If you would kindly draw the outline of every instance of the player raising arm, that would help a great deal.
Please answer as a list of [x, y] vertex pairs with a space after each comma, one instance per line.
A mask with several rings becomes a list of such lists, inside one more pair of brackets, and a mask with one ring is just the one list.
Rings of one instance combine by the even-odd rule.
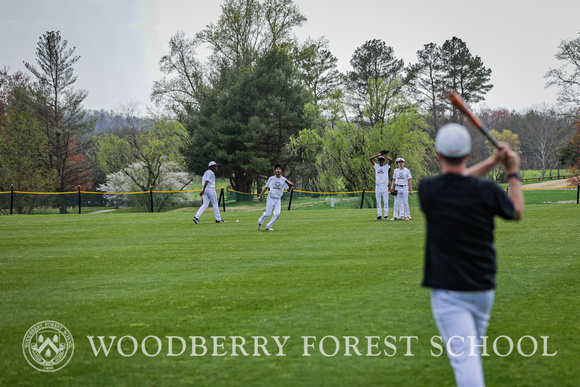
[[258, 219], [258, 230], [261, 230], [262, 223], [273, 213], [271, 220], [267, 224], [266, 230], [273, 231], [272, 227], [280, 215], [281, 211], [281, 200], [284, 191], [289, 189], [294, 186], [292, 183], [282, 176], [282, 169], [280, 164], [275, 164], [275, 175], [270, 177], [266, 185], [257, 198], [258, 203], [259, 202], [264, 193], [269, 190], [268, 197], [267, 195], [266, 209], [262, 216]]
[[[382, 212], [381, 200], [383, 201], [384, 213], [384, 220], [388, 220], [389, 208], [389, 171], [393, 160], [385, 154], [389, 153], [386, 149], [375, 155], [370, 157], [369, 159], [375, 171], [375, 179], [376, 181], [375, 192], [377, 207], [377, 216], [376, 220], [381, 220], [383, 215]], [[373, 160], [377, 158], [378, 160], [378, 165]], [[385, 160], [389, 160], [387, 164], [385, 164]]]

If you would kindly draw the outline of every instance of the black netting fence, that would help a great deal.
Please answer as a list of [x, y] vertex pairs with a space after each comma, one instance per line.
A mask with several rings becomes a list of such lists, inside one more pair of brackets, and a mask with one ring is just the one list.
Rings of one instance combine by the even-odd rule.
[[[26, 214], [93, 213], [117, 211], [122, 212], [153, 212], [186, 211], [197, 208], [203, 203], [199, 194], [201, 190], [190, 190], [188, 191], [154, 191], [111, 193], [80, 191], [59, 193], [8, 191], [0, 192], [0, 214]], [[281, 206], [285, 210], [322, 210], [376, 208], [375, 192], [365, 190], [349, 192], [317, 192], [298, 190], [284, 193]], [[526, 204], [580, 203], [580, 185], [576, 187], [530, 188], [523, 187]], [[259, 204], [256, 200], [257, 194], [245, 193], [218, 187], [217, 192], [221, 210], [233, 209], [242, 210], [262, 210], [265, 203], [265, 196]], [[418, 195], [408, 196], [411, 208], [418, 207]], [[393, 206], [393, 197], [389, 196], [390, 206]]]

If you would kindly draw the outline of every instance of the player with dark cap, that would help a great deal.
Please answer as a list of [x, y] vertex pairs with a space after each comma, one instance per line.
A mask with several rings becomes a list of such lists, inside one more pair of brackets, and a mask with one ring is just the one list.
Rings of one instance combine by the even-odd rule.
[[[466, 128], [457, 124], [448, 124], [441, 127], [436, 137], [435, 145], [441, 169], [441, 175], [423, 180], [419, 187], [420, 206], [426, 217], [427, 227], [426, 248], [423, 286], [431, 288], [431, 308], [438, 329], [443, 339], [458, 386], [485, 386], [483, 368], [480, 353], [482, 337], [486, 333], [494, 300], [496, 264], [496, 252], [493, 244], [494, 216], [515, 220], [521, 219], [523, 211], [523, 196], [520, 184], [519, 156], [505, 143], [488, 159], [467, 169], [467, 162], [471, 149], [471, 138]], [[505, 169], [509, 187], [509, 197], [492, 181], [480, 179], [494, 167], [501, 163]]]

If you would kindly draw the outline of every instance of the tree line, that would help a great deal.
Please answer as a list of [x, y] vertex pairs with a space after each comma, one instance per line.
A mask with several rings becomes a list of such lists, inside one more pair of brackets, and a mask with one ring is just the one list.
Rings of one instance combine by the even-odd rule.
[[[319, 190], [355, 190], [372, 186], [373, 176], [366, 160], [379, 149], [388, 148], [394, 157], [404, 157], [417, 178], [437, 172], [432, 141], [438, 127], [447, 122], [463, 122], [461, 115], [445, 99], [445, 92], [456, 89], [470, 106], [484, 100], [491, 87], [491, 72], [460, 38], [452, 37], [441, 45], [427, 42], [417, 53], [416, 63], [405, 64], [384, 41], [372, 38], [356, 49], [350, 61], [351, 70], [341, 74], [325, 37], [298, 42], [293, 32], [308, 20], [291, 0], [225, 0], [220, 17], [191, 38], [179, 30], [169, 40], [169, 52], [159, 60], [163, 77], [152, 85], [151, 99], [158, 110], [145, 118], [136, 117], [136, 109], [130, 102], [113, 114], [85, 111], [83, 102], [89, 92], [75, 89], [74, 65], [79, 59], [57, 31], [46, 32], [38, 41], [35, 64], [24, 63], [30, 75], [4, 68], [0, 73], [0, 191], [8, 190], [10, 183], [28, 191], [69, 191], [78, 188], [113, 187], [113, 179], [134, 190], [146, 190], [161, 184], [187, 184], [183, 171], [202, 174], [210, 159], [220, 161], [219, 173], [228, 179], [232, 188], [244, 192], [259, 191], [275, 163], [281, 163], [301, 188]], [[523, 112], [484, 109], [476, 112], [498, 137], [520, 150], [526, 168], [543, 170], [570, 166], [578, 172], [578, 148], [580, 109], [580, 38], [561, 42], [558, 57], [563, 67], [547, 71], [548, 85], [560, 87], [559, 105], [535, 107]], [[481, 136], [474, 135], [472, 162], [477, 162], [489, 156], [490, 147]], [[195, 51], [203, 44], [211, 49], [211, 55], [203, 61]]]

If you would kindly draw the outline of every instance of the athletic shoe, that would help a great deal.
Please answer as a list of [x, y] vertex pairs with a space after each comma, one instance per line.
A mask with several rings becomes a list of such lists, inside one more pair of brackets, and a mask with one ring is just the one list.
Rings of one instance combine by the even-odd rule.
[[398, 219], [399, 218], [394, 217], [389, 220], [394, 221]]
[[193, 220], [196, 224], [200, 224], [199, 218], [198, 220], [195, 216], [193, 219]]
[[259, 222], [257, 226], [258, 230], [262, 230], [261, 229], [262, 224], [260, 223]]
[[224, 220], [218, 220], [220, 221], [216, 220], [216, 223], [226, 223], [226, 221]]
[[374, 220], [381, 220], [381, 216], [379, 216]]
[[411, 219], [408, 217], [406, 217], [405, 220], [407, 220], [407, 221]]
[[274, 229], [272, 227], [268, 226], [265, 228], [269, 231], [274, 231]]

